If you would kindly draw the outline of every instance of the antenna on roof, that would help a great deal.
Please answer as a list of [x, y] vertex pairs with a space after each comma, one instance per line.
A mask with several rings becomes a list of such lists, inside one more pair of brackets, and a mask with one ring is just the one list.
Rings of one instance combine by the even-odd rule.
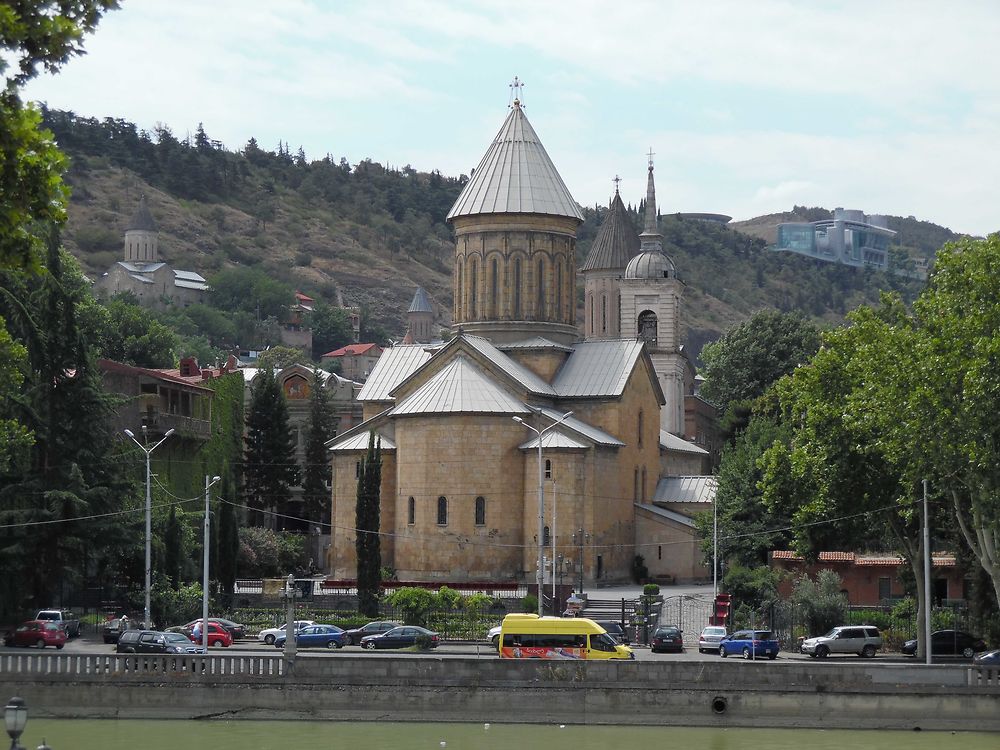
[[509, 86], [511, 90], [508, 107], [521, 107], [523, 100], [523, 90], [524, 84], [516, 75]]

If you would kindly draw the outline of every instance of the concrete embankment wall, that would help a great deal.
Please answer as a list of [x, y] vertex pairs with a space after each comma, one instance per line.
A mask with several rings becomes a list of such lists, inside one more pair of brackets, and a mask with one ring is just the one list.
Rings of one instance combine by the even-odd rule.
[[36, 716], [78, 718], [217, 718], [540, 723], [845, 728], [877, 728], [1000, 731], [1000, 672], [964, 666], [890, 665], [872, 661], [829, 664], [721, 661], [715, 662], [555, 662], [442, 658], [433, 655], [298, 657], [291, 669], [279, 656], [140, 657], [39, 654], [0, 655], [0, 682], [9, 695], [22, 695]]

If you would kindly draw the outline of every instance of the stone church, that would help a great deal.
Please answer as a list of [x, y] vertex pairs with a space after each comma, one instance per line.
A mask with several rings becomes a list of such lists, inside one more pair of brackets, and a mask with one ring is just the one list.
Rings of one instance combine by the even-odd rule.
[[[682, 286], [658, 234], [652, 161], [648, 167], [645, 225], [641, 236], [631, 227], [618, 191], [586, 261], [576, 269], [576, 231], [584, 218], [516, 98], [505, 121], [448, 215], [455, 234], [453, 338], [436, 344], [402, 344], [386, 349], [359, 394], [365, 421], [332, 440], [332, 538], [326, 567], [333, 578], [352, 579], [356, 574], [355, 540], [356, 480], [371, 430], [378, 436], [383, 460], [380, 533], [383, 565], [394, 568], [400, 581], [535, 581], [540, 540], [546, 548], [546, 577], [565, 574], [567, 581], [628, 580], [635, 556], [642, 555], [651, 574], [687, 581], [711, 577], [702, 565], [690, 513], [653, 502], [670, 452], [701, 451], [682, 439], [685, 395], [693, 391], [694, 372], [679, 342]], [[577, 273], [584, 284], [583, 337], [577, 322]], [[539, 541], [539, 475], [542, 479], [543, 516]], [[694, 510], [705, 499], [688, 497]]]

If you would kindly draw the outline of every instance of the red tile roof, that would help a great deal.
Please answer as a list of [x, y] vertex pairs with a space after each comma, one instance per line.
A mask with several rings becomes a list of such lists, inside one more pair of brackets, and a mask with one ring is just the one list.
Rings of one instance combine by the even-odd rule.
[[[818, 562], [852, 562], [857, 566], [877, 566], [898, 565], [904, 562], [902, 556], [890, 554], [871, 554], [833, 551], [835, 552], [820, 552], [818, 556]], [[932, 558], [933, 565], [939, 567], [951, 567], [956, 565], [956, 559], [954, 555], [949, 553], [933, 553]], [[775, 550], [771, 552], [771, 560], [785, 560], [801, 562], [805, 559], [790, 550]]]
[[351, 355], [359, 355], [367, 353], [373, 348], [378, 348], [380, 353], [381, 349], [377, 344], [373, 343], [359, 344], [350, 344], [322, 355], [322, 357], [337, 357]]

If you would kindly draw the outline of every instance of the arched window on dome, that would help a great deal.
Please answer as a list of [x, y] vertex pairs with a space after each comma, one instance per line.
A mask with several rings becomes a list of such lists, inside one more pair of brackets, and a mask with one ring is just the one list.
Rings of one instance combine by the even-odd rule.
[[408, 525], [415, 525], [415, 499], [412, 495], [408, 499]]
[[489, 312], [489, 318], [495, 321], [498, 317], [499, 283], [498, 270], [498, 262], [496, 258], [493, 258], [490, 263], [490, 289]]
[[649, 310], [644, 310], [638, 317], [638, 338], [646, 342], [651, 347], [655, 347], [657, 343], [657, 317], [655, 313]]
[[470, 260], [469, 273], [469, 319], [476, 320], [480, 319], [478, 312], [478, 261], [474, 258]]
[[588, 304], [589, 312], [589, 329], [588, 333], [593, 336], [594, 332], [594, 303], [593, 294], [588, 294], [587, 300]]
[[601, 302], [601, 333], [602, 335], [606, 334], [607, 330], [607, 295], [602, 293]]
[[547, 315], [545, 309], [545, 268], [544, 259], [539, 259], [537, 269], [536, 290], [537, 294], [536, 303], [536, 320], [547, 320]]
[[447, 498], [443, 496], [438, 497], [437, 510], [437, 525], [447, 525], [448, 519], [448, 509]]
[[516, 258], [514, 262], [513, 297], [512, 315], [514, 320], [522, 320], [521, 303], [521, 291], [522, 271], [521, 258]]
[[460, 321], [465, 320], [465, 309], [464, 305], [465, 293], [465, 284], [464, 259], [460, 257], [458, 260], [456, 269], [455, 300], [456, 316]]
[[482, 495], [475, 498], [475, 525], [480, 526], [484, 526], [486, 523], [486, 512], [485, 499]]
[[555, 318], [561, 323], [564, 319], [562, 308], [563, 262], [560, 257], [557, 263], [556, 268], [555, 299]]

